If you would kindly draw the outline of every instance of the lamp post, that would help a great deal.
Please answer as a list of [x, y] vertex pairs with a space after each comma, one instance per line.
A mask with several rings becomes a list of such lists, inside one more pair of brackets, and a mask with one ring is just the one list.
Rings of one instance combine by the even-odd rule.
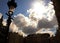
[[6, 34], [7, 32], [6, 37], [8, 37], [9, 29], [9, 27], [12, 21], [11, 22], [12, 16], [14, 11], [17, 6], [17, 2], [16, 4], [15, 0], [11, 0], [7, 2], [8, 8], [9, 8], [8, 13], [5, 14], [8, 16], [7, 23], [7, 29]]
[[10, 0], [12, 1], [8, 1], [7, 4], [9, 8], [9, 10], [7, 14], [8, 18], [7, 20], [7, 24], [8, 30], [11, 22], [12, 17], [11, 19], [11, 15], [12, 16], [14, 11], [17, 6], [16, 2], [14, 1], [16, 0]]

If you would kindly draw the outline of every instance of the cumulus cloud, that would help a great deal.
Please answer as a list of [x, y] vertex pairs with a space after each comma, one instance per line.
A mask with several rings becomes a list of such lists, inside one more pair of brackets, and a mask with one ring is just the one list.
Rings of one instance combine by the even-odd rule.
[[37, 29], [36, 30], [37, 26], [36, 22], [31, 20], [30, 18], [26, 17], [22, 14], [19, 14], [19, 17], [18, 15], [14, 18], [14, 22], [19, 29], [17, 30], [21, 30], [25, 33], [28, 34], [35, 33]]
[[53, 24], [49, 21], [48, 20], [43, 18], [43, 19], [38, 21], [38, 28], [53, 28], [54, 24]]
[[[22, 14], [18, 14], [14, 19], [15, 22], [17, 26], [19, 27], [23, 27], [28, 25], [30, 21], [29, 18], [26, 17]], [[15, 20], [16, 20], [17, 21], [15, 21]]]
[[9, 31], [12, 32], [16, 32], [17, 34], [18, 30], [18, 27], [12, 22], [10, 26], [10, 27]]
[[[24, 20], [21, 18], [23, 21], [21, 21], [19, 17], [21, 17], [21, 15], [18, 17], [17, 15], [14, 20], [15, 25], [18, 27], [18, 30], [22, 30], [22, 31], [26, 35], [26, 34], [32, 34], [37, 32], [37, 33], [41, 33], [42, 31], [38, 32], [40, 30], [44, 28], [47, 29], [47, 28], [50, 28], [53, 29], [55, 25], [57, 25], [57, 23], [54, 21], [55, 17], [53, 17], [54, 19], [51, 20], [51, 21], [48, 21], [47, 19], [43, 18], [43, 19], [36, 21], [34, 19], [32, 20], [32, 18], [29, 18], [27, 17], [28, 19], [25, 19], [23, 16]], [[48, 33], [51, 32], [52, 33], [51, 35], [54, 34], [52, 33], [53, 32], [48, 30], [49, 32]], [[45, 32], [47, 33], [45, 29]], [[28, 20], [28, 22], [27, 21]], [[21, 24], [23, 24], [21, 25]], [[19, 21], [19, 22], [18, 22]], [[17, 22], [18, 22], [18, 23]], [[57, 28], [57, 27], [56, 27]], [[44, 33], [44, 32], [43, 33]]]
[[[39, 12], [42, 7], [40, 6], [40, 10], [39, 7], [37, 7], [38, 8], [37, 12], [35, 11], [36, 9], [33, 8], [30, 8], [29, 10], [27, 10], [27, 13], [29, 13], [29, 17], [24, 16], [23, 14], [20, 13], [20, 14], [17, 15], [14, 17], [14, 21], [13, 21], [17, 28], [18, 28], [18, 32], [19, 32], [19, 30], [22, 32], [22, 34], [25, 34], [26, 35], [26, 34], [41, 33], [42, 32], [42, 33], [46, 33], [46, 30], [48, 34], [49, 32], [53, 34], [54, 33], [56, 32], [56, 29], [58, 26], [57, 26], [59, 24], [57, 22], [56, 16], [54, 15], [55, 13], [53, 5], [52, 5], [53, 3], [50, 0], [48, 2], [46, 0], [40, 0], [38, 4], [40, 3], [43, 6], [43, 10], [41, 10], [42, 13]], [[41, 29], [45, 30], [45, 32], [42, 31]], [[55, 32], [52, 31], [54, 30]], [[41, 1], [42, 3], [40, 3]], [[49, 31], [48, 29], [50, 29]], [[44, 10], [44, 9], [46, 9]], [[52, 29], [54, 29], [52, 30]], [[37, 1], [37, 0], [36, 0]], [[46, 2], [47, 2], [47, 3]], [[15, 27], [15, 26], [14, 26]], [[43, 29], [44, 28], [44, 29]], [[47, 30], [48, 30], [48, 31]]]

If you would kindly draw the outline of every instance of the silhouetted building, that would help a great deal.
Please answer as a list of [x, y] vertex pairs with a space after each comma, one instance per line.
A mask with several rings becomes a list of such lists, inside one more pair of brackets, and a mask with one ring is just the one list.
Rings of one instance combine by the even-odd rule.
[[9, 36], [8, 43], [23, 43], [23, 36], [22, 36], [17, 33], [15, 33], [9, 32], [8, 38]]
[[34, 34], [28, 35], [26, 38], [25, 36], [24, 43], [49, 43], [50, 41], [50, 36], [47, 32], [46, 34]]
[[58, 29], [56, 33], [56, 36], [54, 37], [54, 41], [56, 41], [56, 43], [60, 43], [60, 0], [51, 0], [53, 3], [55, 11], [55, 14], [57, 18], [58, 24]]

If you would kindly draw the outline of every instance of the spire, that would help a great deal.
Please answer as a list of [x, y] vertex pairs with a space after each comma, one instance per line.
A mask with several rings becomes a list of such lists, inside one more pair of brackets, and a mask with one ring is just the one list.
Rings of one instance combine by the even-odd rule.
[[3, 15], [0, 19], [0, 27], [4, 25], [2, 23], [3, 21]]

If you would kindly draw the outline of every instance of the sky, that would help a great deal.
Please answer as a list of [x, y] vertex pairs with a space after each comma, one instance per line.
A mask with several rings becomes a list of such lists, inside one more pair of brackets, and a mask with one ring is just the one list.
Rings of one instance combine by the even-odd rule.
[[[17, 7], [14, 12], [14, 17], [13, 15], [14, 20], [12, 22], [10, 26], [10, 31], [15, 32], [16, 32], [21, 35], [26, 36], [30, 34], [34, 34], [43, 33], [48, 33], [52, 36], [53, 35], [55, 35], [58, 25], [57, 20], [55, 15], [54, 6], [52, 5], [53, 3], [49, 0], [16, 0], [17, 6]], [[8, 7], [6, 3], [9, 1], [7, 0], [0, 0], [0, 16], [2, 14], [4, 17], [3, 25], [4, 24], [5, 26], [7, 17], [5, 14], [8, 10]]]
[[[27, 9], [29, 9], [31, 5], [31, 3], [34, 1], [32, 0], [16, 0], [15, 2], [17, 3], [17, 7], [14, 13], [14, 15], [16, 15], [20, 13], [25, 14], [23, 15], [28, 16], [27, 12], [26, 14]], [[7, 4], [8, 0], [0, 0], [0, 11], [4, 16], [4, 18], [6, 18], [5, 15], [6, 17], [5, 13], [8, 12], [8, 8]]]

